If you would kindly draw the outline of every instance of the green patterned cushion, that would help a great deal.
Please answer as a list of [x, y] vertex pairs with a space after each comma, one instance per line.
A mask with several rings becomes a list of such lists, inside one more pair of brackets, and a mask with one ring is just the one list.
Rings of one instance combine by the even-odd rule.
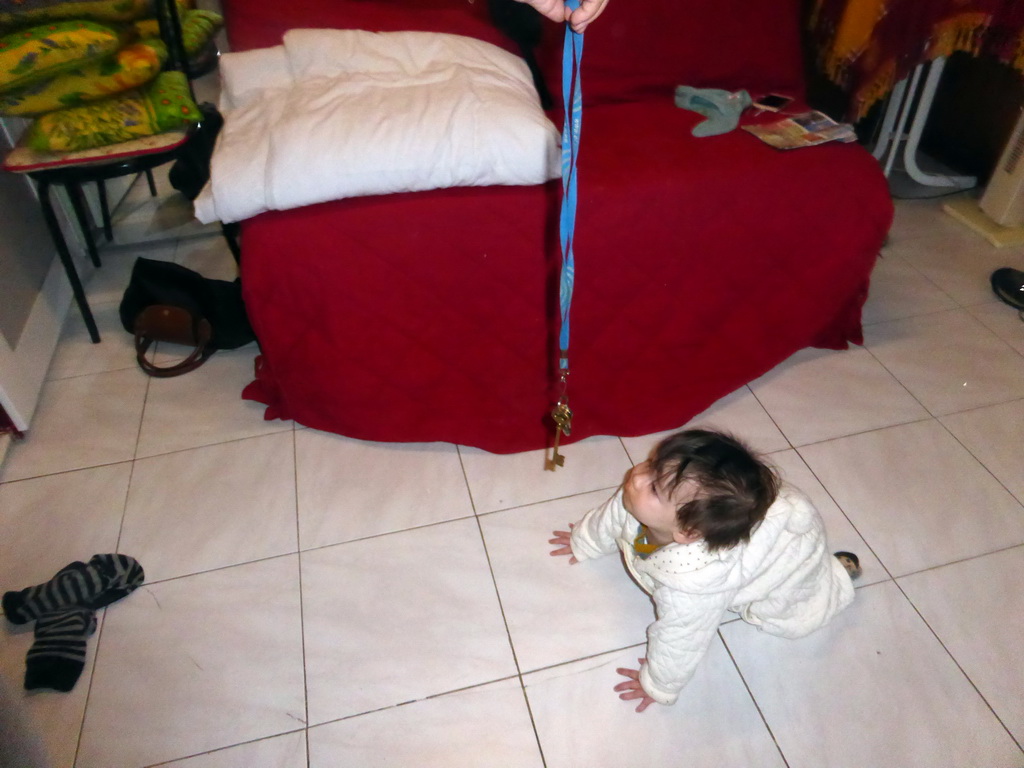
[[[180, 16], [183, 42], [186, 53], [190, 56], [197, 54], [218, 31], [223, 25], [223, 17], [219, 14], [211, 11], [201, 10], [184, 10]], [[139, 36], [145, 38], [159, 35], [159, 25], [156, 19], [144, 19], [135, 23], [134, 27]]]
[[43, 151], [73, 151], [115, 144], [184, 127], [200, 119], [200, 113], [190, 94], [187, 80], [182, 72], [163, 72], [147, 87], [83, 106], [55, 111], [36, 118], [26, 133], [28, 144], [32, 149]]
[[190, 10], [183, 15], [182, 30], [183, 43], [187, 53], [191, 56], [199, 52], [206, 44], [220, 29], [223, 25], [223, 17], [219, 14], [211, 11], [201, 10]]
[[17, 90], [0, 94], [0, 115], [31, 116], [99, 100], [146, 84], [157, 76], [167, 58], [167, 49], [161, 40], [150, 39], [123, 48], [114, 55]]
[[152, 0], [0, 0], [0, 29], [59, 20], [88, 20], [121, 22], [132, 21], [152, 13]]
[[51, 78], [64, 71], [78, 67], [85, 63], [108, 56], [122, 46], [121, 34], [115, 29], [89, 21], [77, 20], [50, 23], [22, 30], [0, 37], [0, 93], [16, 89], [37, 81]]

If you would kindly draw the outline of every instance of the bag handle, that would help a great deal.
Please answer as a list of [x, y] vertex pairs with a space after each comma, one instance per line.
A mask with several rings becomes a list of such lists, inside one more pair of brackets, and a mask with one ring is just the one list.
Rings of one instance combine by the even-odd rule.
[[212, 337], [212, 325], [204, 318], [200, 318], [195, 325], [196, 346], [187, 358], [173, 365], [165, 367], [159, 367], [145, 357], [146, 353], [152, 344], [153, 339], [145, 336], [140, 324], [137, 324], [134, 337], [137, 361], [141, 369], [147, 374], [153, 377], [164, 378], [173, 377], [187, 373], [199, 367], [212, 355], [215, 350], [209, 347], [209, 343]]

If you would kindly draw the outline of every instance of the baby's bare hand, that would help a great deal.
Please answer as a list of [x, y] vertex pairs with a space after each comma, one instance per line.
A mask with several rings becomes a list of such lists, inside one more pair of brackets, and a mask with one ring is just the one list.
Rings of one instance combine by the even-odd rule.
[[[638, 706], [634, 709], [638, 713], [642, 712], [655, 702], [643, 689], [640, 683], [639, 669], [617, 668], [615, 672], [629, 679], [614, 686], [614, 690], [620, 694], [619, 699], [630, 701], [639, 700]], [[638, 660], [641, 668], [646, 661], [643, 657]]]
[[574, 526], [570, 523], [570, 531], [553, 531], [554, 538], [549, 539], [549, 543], [559, 547], [550, 552], [550, 556], [563, 556], [568, 555], [570, 564], [574, 564], [578, 562], [572, 552], [571, 543], [571, 530]]

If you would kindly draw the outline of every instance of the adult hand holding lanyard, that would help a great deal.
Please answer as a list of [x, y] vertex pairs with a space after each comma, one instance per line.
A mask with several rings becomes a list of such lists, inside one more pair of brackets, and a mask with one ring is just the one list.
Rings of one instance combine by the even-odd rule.
[[609, 0], [582, 0], [582, 2], [565, 2], [561, 0], [518, 0], [532, 6], [541, 14], [556, 22], [568, 21], [575, 32], [583, 33], [587, 25], [600, 15]]

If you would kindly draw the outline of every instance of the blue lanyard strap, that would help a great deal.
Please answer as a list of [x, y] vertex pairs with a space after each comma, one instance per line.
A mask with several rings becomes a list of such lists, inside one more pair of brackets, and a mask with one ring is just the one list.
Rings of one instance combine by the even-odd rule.
[[[562, 134], [562, 184], [563, 194], [560, 219], [560, 233], [562, 264], [560, 284], [560, 304], [561, 326], [559, 341], [559, 368], [563, 378], [568, 372], [568, 354], [570, 330], [570, 311], [574, 281], [574, 257], [573, 246], [577, 201], [577, 163], [580, 139], [582, 104], [580, 71], [583, 49], [583, 35], [574, 31], [567, 22], [563, 51], [563, 80], [562, 87], [565, 116]], [[579, 7], [579, 0], [568, 0], [566, 4], [572, 11]]]
[[[574, 282], [574, 265], [573, 244], [577, 199], [577, 165], [580, 137], [582, 106], [580, 71], [584, 35], [574, 32], [567, 23], [563, 53], [563, 99], [565, 114], [562, 136], [562, 184], [563, 192], [560, 219], [560, 233], [562, 264], [560, 283], [560, 304], [561, 326], [559, 340], [559, 374], [561, 389], [558, 401], [550, 413], [556, 427], [552, 458], [546, 462], [546, 468], [552, 471], [565, 463], [558, 451], [560, 435], [570, 435], [573, 415], [569, 407], [567, 391], [569, 334], [569, 318]], [[580, 0], [566, 0], [566, 5], [572, 10], [578, 8]]]

